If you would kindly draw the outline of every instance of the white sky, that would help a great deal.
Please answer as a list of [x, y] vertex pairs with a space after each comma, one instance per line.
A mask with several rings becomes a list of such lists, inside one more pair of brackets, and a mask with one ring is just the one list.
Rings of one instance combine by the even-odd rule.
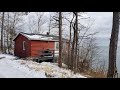
[[93, 19], [95, 20], [93, 25], [91, 29], [94, 31], [98, 31], [100, 33], [96, 36], [99, 37], [110, 37], [111, 32], [112, 28], [112, 14], [113, 16], [112, 12], [88, 12], [88, 14], [91, 18], [95, 18]]
[[[110, 37], [110, 35], [112, 27], [112, 12], [86, 12], [86, 15], [84, 15], [85, 17], [87, 15], [88, 16], [89, 16], [91, 20], [87, 21], [85, 20], [81, 20], [82, 23], [87, 24], [91, 22], [93, 22], [93, 26], [92, 24], [90, 31], [89, 29], [89, 32], [100, 32], [95, 36], [100, 37]], [[26, 23], [27, 27], [26, 25], [26, 31], [30, 31], [28, 29], [28, 22], [34, 19], [36, 19], [34, 12], [32, 12], [28, 14], [29, 15], [25, 17], [25, 21], [27, 24]], [[47, 19], [49, 18], [49, 14], [50, 13], [46, 12], [44, 18]], [[44, 31], [45, 30], [48, 30], [47, 23], [45, 23], [47, 24], [43, 26]]]
[[[112, 12], [86, 12], [84, 13], [86, 14], [82, 15], [86, 17], [87, 16], [91, 18], [87, 20], [81, 20], [81, 23], [85, 25], [87, 25], [91, 23], [93, 23], [89, 31], [89, 33], [99, 32], [95, 35], [95, 36], [102, 39], [103, 38], [105, 38], [106, 41], [103, 41], [103, 43], [108, 43], [109, 41], [110, 36], [112, 28], [112, 14], [113, 16]], [[28, 14], [29, 15], [25, 17], [25, 21], [27, 24], [25, 24], [25, 32], [29, 32], [30, 31], [28, 27], [28, 23], [30, 20], [35, 19], [35, 15], [34, 12], [32, 12]], [[44, 24], [42, 28], [44, 32], [45, 34], [48, 30], [48, 27], [47, 22], [45, 25]], [[45, 12], [45, 14], [44, 18], [47, 19], [49, 18], [49, 12]], [[65, 33], [67, 33], [67, 27], [66, 27], [64, 31], [66, 31]], [[54, 30], [53, 31], [54, 33]]]

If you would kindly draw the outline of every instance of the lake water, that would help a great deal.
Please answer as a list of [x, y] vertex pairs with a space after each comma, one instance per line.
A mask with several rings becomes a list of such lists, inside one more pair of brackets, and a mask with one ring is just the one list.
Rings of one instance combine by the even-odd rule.
[[[103, 61], [105, 61], [106, 68], [108, 68], [108, 64], [109, 56], [109, 46], [99, 46], [99, 50], [98, 48], [99, 54], [99, 59]], [[120, 73], [120, 46], [118, 46], [117, 55], [116, 66], [117, 64], [118, 73]]]
[[[99, 59], [103, 61], [105, 61], [106, 66], [105, 64], [106, 68], [107, 69], [108, 69], [108, 65], [109, 55], [109, 49], [110, 37], [105, 37], [107, 38], [103, 37], [98, 37], [97, 36], [96, 41], [98, 47]], [[120, 37], [118, 40], [118, 43], [117, 56], [116, 60], [117, 59], [116, 61], [117, 69], [118, 69], [118, 73], [120, 73]]]

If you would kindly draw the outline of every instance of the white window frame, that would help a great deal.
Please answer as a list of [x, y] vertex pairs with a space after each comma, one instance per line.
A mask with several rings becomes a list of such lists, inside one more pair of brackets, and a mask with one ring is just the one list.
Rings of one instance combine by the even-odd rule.
[[[55, 42], [55, 50], [59, 50], [59, 42]], [[57, 45], [58, 43], [58, 47], [57, 49]]]
[[23, 41], [23, 50], [25, 50], [25, 41]]

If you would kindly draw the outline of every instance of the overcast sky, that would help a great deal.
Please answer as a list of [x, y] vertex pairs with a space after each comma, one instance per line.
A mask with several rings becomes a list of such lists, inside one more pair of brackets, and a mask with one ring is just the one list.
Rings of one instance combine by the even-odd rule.
[[[109, 46], [110, 37], [112, 28], [112, 19], [113, 13], [111, 12], [89, 12], [87, 13], [92, 19], [93, 17], [95, 21], [94, 22], [93, 26], [92, 26], [90, 31], [94, 30], [93, 31], [93, 32], [98, 31], [99, 33], [95, 36], [99, 38], [97, 38], [97, 43], [102, 46], [102, 45], [105, 46], [103, 45], [108, 46]], [[120, 39], [118, 43], [119, 43], [120, 46]]]
[[99, 34], [98, 32], [97, 37], [110, 37], [111, 32], [112, 28], [112, 16], [113, 16], [112, 12], [88, 12], [87, 15], [88, 13], [88, 17], [89, 15], [92, 19], [93, 17], [95, 21], [94, 22], [93, 26], [90, 28], [94, 31], [92, 32], [97, 31], [99, 32]]
[[[90, 31], [94, 30], [93, 31], [93, 32], [98, 31], [99, 33], [95, 36], [99, 38], [96, 39], [98, 40], [98, 44], [101, 45], [109, 46], [110, 37], [112, 29], [112, 25], [113, 13], [111, 12], [89, 12], [86, 14], [92, 18], [94, 18], [95, 21], [94, 22], [93, 26], [92, 26]], [[118, 46], [120, 46], [120, 34], [119, 32], [119, 37]]]
[[[90, 20], [88, 21], [93, 22], [93, 25], [91, 26], [91, 30], [88, 31], [91, 32], [99, 32], [97, 35], [97, 37], [110, 37], [111, 30], [112, 26], [112, 12], [85, 12], [87, 13], [83, 16], [89, 16], [90, 18]], [[35, 17], [34, 12], [33, 12], [29, 13], [29, 15], [24, 19], [26, 19], [26, 23], [27, 23], [31, 20], [36, 18]], [[45, 13], [45, 18], [48, 18], [49, 17], [49, 13]], [[83, 24], [87, 24], [90, 22], [83, 20], [81, 20], [85, 23]], [[49, 28], [43, 27], [47, 29]]]
[[[86, 12], [85, 16], [91, 17], [90, 18], [90, 20], [88, 21], [83, 20], [82, 22], [82, 20], [80, 21], [84, 24], [87, 24], [91, 22], [93, 23], [89, 31], [89, 33], [99, 32], [96, 34], [96, 37], [101, 38], [105, 38], [103, 39], [105, 40], [101, 41], [103, 45], [103, 42], [105, 44], [106, 42], [108, 46], [109, 41], [112, 28], [112, 19], [113, 13], [111, 12]], [[26, 18], [25, 17], [26, 20], [24, 21], [28, 22], [30, 20], [35, 19], [35, 16], [33, 11], [31, 14], [30, 12]], [[49, 13], [45, 13], [45, 18], [48, 18], [49, 17]], [[47, 29], [48, 31], [47, 24], [46, 26], [42, 28], [45, 30]], [[27, 32], [27, 29], [26, 30]]]

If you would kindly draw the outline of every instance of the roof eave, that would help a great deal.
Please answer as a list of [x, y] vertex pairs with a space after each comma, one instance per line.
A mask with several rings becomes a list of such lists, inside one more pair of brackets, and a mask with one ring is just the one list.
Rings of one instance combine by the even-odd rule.
[[29, 39], [32, 41], [60, 41], [58, 40], [45, 40], [39, 39], [40, 40], [33, 39]]

